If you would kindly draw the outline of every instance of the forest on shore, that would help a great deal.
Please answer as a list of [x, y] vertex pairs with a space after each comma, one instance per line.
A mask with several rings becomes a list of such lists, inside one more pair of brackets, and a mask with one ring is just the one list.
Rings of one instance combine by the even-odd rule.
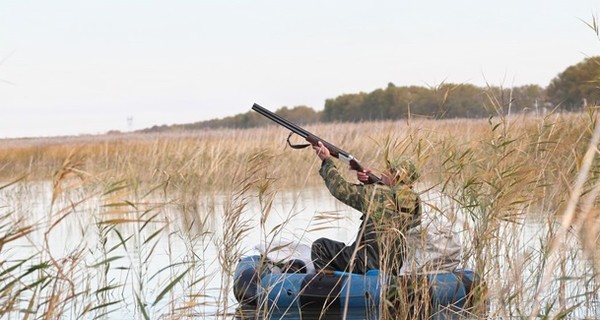
[[[570, 66], [560, 73], [544, 88], [538, 85], [529, 85], [507, 88], [496, 86], [479, 87], [471, 84], [463, 84], [443, 83], [435, 87], [409, 86], [397, 86], [389, 82], [387, 87], [368, 92], [345, 94], [326, 100], [323, 111], [317, 111], [309, 106], [281, 107], [274, 112], [292, 121], [301, 124], [307, 124], [321, 122], [358, 122], [378, 120], [396, 120], [411, 117], [424, 117], [430, 119], [469, 118], [481, 118], [496, 114], [510, 114], [528, 112], [540, 113], [552, 110], [569, 112], [578, 111], [587, 106], [594, 106], [600, 104], [600, 56], [585, 59], [576, 65]], [[226, 128], [250, 128], [265, 125], [270, 121], [253, 111], [224, 118], [185, 124], [155, 126], [139, 131], [144, 132], [158, 132]]]

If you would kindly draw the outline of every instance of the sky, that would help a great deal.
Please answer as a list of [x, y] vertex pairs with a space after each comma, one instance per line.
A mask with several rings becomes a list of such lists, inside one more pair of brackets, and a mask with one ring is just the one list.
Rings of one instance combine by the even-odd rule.
[[445, 82], [508, 87], [535, 84], [545, 87], [564, 69], [600, 52], [600, 38], [589, 26], [600, 15], [600, 0], [511, 0], [495, 1], [473, 0], [388, 1], [328, 0], [281, 1], [269, 0], [188, 1], [128, 0], [0, 0], [0, 138], [101, 134], [110, 130], [131, 131], [158, 125], [188, 123], [230, 116], [249, 111], [255, 101], [270, 110], [305, 105], [321, 111], [326, 100], [347, 93], [370, 92], [391, 82], [398, 86], [435, 86]]

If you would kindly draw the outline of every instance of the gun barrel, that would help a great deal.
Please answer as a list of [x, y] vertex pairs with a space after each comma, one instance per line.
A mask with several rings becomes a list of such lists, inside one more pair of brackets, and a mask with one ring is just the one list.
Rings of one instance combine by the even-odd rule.
[[286, 128], [302, 137], [312, 144], [316, 144], [320, 141], [327, 147], [334, 156], [348, 162], [349, 160], [354, 159], [350, 154], [315, 135], [286, 119], [255, 103], [254, 102], [252, 109], [271, 120]]
[[262, 115], [284, 127], [301, 136], [305, 139], [311, 135], [310, 132], [307, 131], [286, 119], [255, 103], [254, 102], [252, 109], [256, 111]]

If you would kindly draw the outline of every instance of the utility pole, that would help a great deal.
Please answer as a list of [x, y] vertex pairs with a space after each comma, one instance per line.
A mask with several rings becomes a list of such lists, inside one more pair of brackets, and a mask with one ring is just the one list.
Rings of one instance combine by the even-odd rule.
[[129, 116], [126, 118], [127, 126], [128, 131], [132, 131], [133, 127], [133, 116]]

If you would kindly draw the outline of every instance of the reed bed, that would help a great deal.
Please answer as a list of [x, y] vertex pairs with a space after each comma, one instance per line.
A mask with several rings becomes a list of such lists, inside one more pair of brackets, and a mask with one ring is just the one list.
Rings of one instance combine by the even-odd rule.
[[[110, 318], [121, 316], [144, 319], [231, 318], [236, 302], [231, 300], [232, 273], [238, 258], [245, 253], [241, 244], [256, 231], [265, 242], [274, 241], [287, 227], [292, 212], [274, 227], [267, 227], [279, 191], [294, 191], [301, 198], [304, 190], [322, 187], [317, 171], [320, 164], [310, 149], [298, 151], [285, 146], [286, 131], [279, 127], [167, 133], [154, 135], [140, 134], [0, 140], [0, 317], [8, 319]], [[450, 201], [445, 208], [438, 203], [425, 204], [456, 216], [463, 231], [465, 265], [475, 268], [485, 284], [477, 293], [481, 303], [471, 318], [485, 317], [518, 318], [594, 318], [600, 316], [598, 297], [598, 245], [600, 229], [597, 206], [599, 169], [596, 137], [598, 114], [593, 108], [581, 113], [501, 116], [478, 120], [453, 119], [439, 120], [415, 117], [408, 120], [359, 123], [314, 124], [305, 128], [354, 154], [365, 166], [382, 169], [386, 152], [412, 156], [422, 173], [419, 192], [434, 190]], [[528, 221], [535, 221], [533, 233], [538, 245], [534, 250], [522, 239], [523, 230], [532, 226]], [[260, 212], [249, 212], [250, 203], [257, 203]], [[259, 228], [250, 222], [258, 214]], [[384, 312], [381, 317], [395, 317]]]

